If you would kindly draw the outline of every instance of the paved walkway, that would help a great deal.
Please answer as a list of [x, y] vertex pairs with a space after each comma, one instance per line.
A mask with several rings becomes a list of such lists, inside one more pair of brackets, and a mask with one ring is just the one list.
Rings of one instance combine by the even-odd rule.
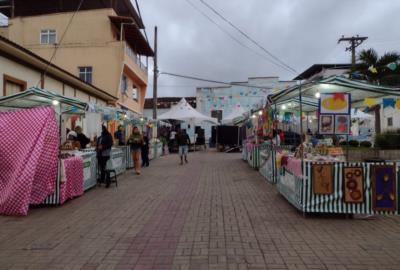
[[129, 172], [120, 180], [118, 188], [97, 188], [59, 208], [43, 208], [31, 210], [26, 218], [0, 217], [0, 269], [158, 269], [194, 270], [219, 269], [235, 270], [244, 269], [400, 269], [400, 218], [380, 217], [373, 220], [348, 220], [339, 218], [313, 217], [304, 218], [277, 193], [276, 188], [266, 183], [258, 173], [252, 170], [240, 159], [238, 154], [224, 154], [210, 152], [191, 155], [189, 165], [177, 166], [177, 156], [168, 156], [156, 161], [138, 177]]

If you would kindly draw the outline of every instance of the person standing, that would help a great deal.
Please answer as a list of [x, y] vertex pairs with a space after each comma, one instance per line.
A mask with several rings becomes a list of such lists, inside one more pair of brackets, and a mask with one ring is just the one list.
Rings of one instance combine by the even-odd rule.
[[80, 145], [80, 149], [85, 149], [87, 145], [88, 144], [90, 143], [90, 139], [82, 132], [82, 128], [80, 126], [76, 126], [75, 129], [74, 129], [77, 134], [76, 141], [78, 141]]
[[113, 143], [112, 135], [108, 132], [107, 128], [103, 125], [102, 127], [102, 131], [101, 135], [97, 140], [97, 147], [96, 145], [98, 163], [101, 173], [100, 179], [99, 183], [106, 183], [106, 187], [107, 189], [110, 185], [111, 181], [109, 176], [106, 176], [106, 168], [107, 162], [110, 158], [111, 154], [111, 150]]
[[188, 159], [187, 158], [190, 142], [191, 144], [190, 139], [185, 129], [183, 129], [179, 131], [179, 132], [176, 139], [179, 147], [179, 153], [181, 162], [180, 165], [183, 165], [183, 158], [184, 158], [186, 163], [188, 163]]
[[143, 141], [144, 141], [141, 147], [142, 166], [143, 167], [148, 167], [149, 165], [149, 140], [147, 136], [145, 134], [143, 137]]
[[131, 149], [131, 153], [134, 164], [135, 174], [140, 175], [141, 173], [141, 169], [140, 171], [141, 165], [140, 163], [141, 149], [144, 142], [143, 138], [138, 128], [138, 127], [135, 126], [131, 135], [128, 141], [129, 146], [130, 144]]
[[114, 134], [114, 136], [118, 141], [118, 145], [120, 146], [124, 146], [125, 144], [125, 134], [123, 129], [125, 128], [121, 125], [120, 126], [119, 124], [118, 129]]

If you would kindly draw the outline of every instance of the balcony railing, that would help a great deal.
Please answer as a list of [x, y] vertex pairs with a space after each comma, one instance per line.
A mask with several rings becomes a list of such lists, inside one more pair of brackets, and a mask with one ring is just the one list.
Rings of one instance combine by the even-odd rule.
[[132, 49], [128, 44], [126, 44], [125, 49], [126, 54], [131, 58], [131, 60], [135, 62], [141, 69], [147, 73], [148, 69], [147, 65], [144, 64], [140, 59], [140, 58]]

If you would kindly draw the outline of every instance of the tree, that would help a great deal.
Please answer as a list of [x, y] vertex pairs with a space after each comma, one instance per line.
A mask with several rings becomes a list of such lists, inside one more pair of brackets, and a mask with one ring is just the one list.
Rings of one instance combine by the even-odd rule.
[[[368, 80], [369, 82], [382, 85], [396, 86], [400, 86], [400, 67], [397, 67], [394, 71], [387, 67], [392, 63], [396, 63], [400, 62], [400, 54], [397, 52], [388, 52], [380, 57], [376, 51], [372, 49], [363, 50], [359, 53], [358, 58], [358, 63], [355, 70], [354, 69], [353, 74], [361, 74], [363, 78]], [[352, 76], [356, 79], [361, 76]]]

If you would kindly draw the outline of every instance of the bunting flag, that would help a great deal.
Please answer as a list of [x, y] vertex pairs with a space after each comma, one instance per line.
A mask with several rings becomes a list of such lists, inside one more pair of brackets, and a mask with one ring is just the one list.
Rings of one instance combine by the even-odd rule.
[[391, 62], [393, 63], [389, 63], [387, 66], [390, 70], [395, 71], [397, 68], [397, 63], [395, 62]]
[[370, 72], [375, 74], [379, 72], [377, 70], [372, 64], [368, 69]]
[[374, 98], [365, 98], [364, 103], [367, 107], [371, 107], [377, 104], [377, 100]]
[[396, 101], [394, 100], [396, 99], [390, 98], [383, 98], [383, 108], [385, 108], [390, 107], [395, 108]]

